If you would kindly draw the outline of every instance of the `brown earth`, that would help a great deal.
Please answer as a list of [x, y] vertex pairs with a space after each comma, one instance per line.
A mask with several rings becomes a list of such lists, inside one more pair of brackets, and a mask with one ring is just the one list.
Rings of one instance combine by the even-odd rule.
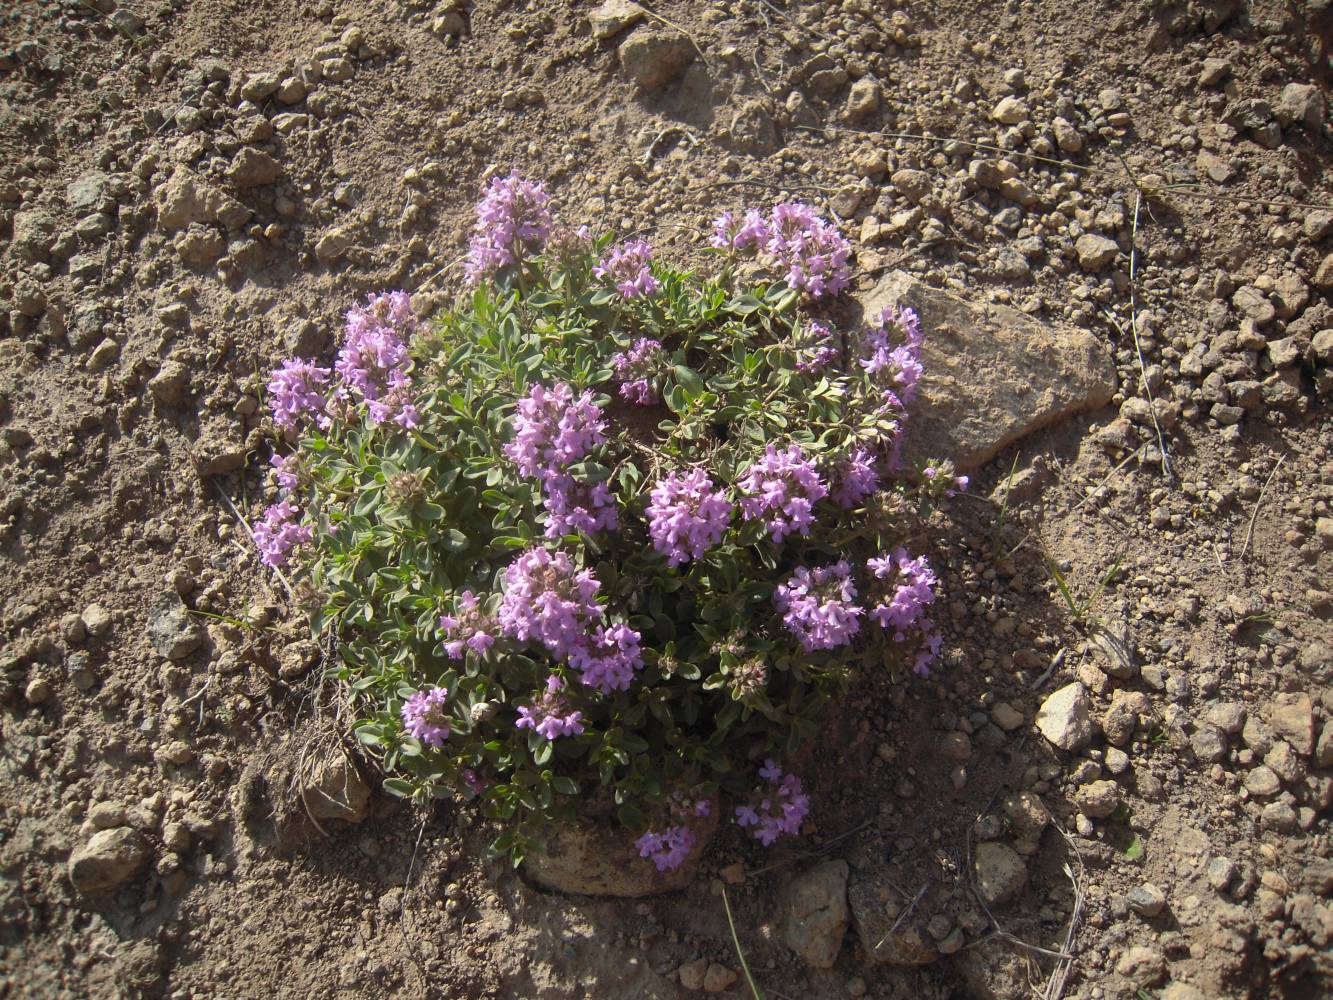
[[[1333, 478], [1328, 411], [1333, 343], [1328, 4], [1317, 2], [912, 3], [666, 0], [609, 38], [592, 34], [593, 3], [393, 2], [14, 0], [0, 11], [0, 642], [0, 997], [682, 997], [697, 979], [718, 988], [738, 967], [719, 894], [726, 884], [749, 965], [768, 997], [1317, 997], [1333, 991], [1329, 815], [1333, 792]], [[817, 800], [804, 836], [768, 852], [724, 829], [689, 890], [647, 901], [603, 901], [543, 893], [480, 858], [488, 831], [462, 802], [419, 816], [367, 786], [339, 755], [347, 711], [235, 520], [262, 505], [268, 436], [255, 391], [280, 357], [328, 351], [348, 304], [367, 290], [405, 286], [428, 309], [456, 291], [473, 200], [488, 170], [543, 176], [565, 219], [648, 233], [665, 257], [697, 263], [702, 231], [718, 210], [797, 196], [830, 208], [856, 243], [860, 286], [894, 267], [956, 294], [1092, 333], [1114, 357], [1120, 387], [1109, 406], [1017, 442], [979, 471], [971, 493], [931, 519], [931, 559], [942, 570], [948, 654], [929, 682], [862, 681], [804, 775]], [[817, 857], [846, 860], [853, 919], [833, 969], [807, 967], [785, 943], [786, 886]], [[1060, 751], [1033, 724], [1046, 697], [1076, 681], [1088, 690], [1088, 744]], [[1074, 595], [1071, 613], [1047, 560]]]

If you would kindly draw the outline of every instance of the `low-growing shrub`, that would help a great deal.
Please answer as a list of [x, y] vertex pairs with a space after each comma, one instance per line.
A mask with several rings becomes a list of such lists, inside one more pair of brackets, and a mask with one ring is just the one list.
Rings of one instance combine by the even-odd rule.
[[722, 806], [763, 844], [798, 831], [809, 806], [799, 778], [783, 768], [818, 732], [822, 712], [859, 671], [927, 671], [941, 640], [928, 619], [937, 581], [926, 559], [905, 548], [915, 510], [965, 485], [946, 462], [901, 471], [898, 445], [921, 371], [919, 320], [909, 309], [888, 310], [852, 331], [839, 330], [835, 297], [849, 282], [848, 245], [834, 226], [800, 202], [721, 216], [711, 238], [719, 273], [704, 275], [658, 261], [648, 243], [554, 227], [543, 187], [511, 174], [486, 187], [465, 271], [470, 290], [432, 320], [416, 317], [405, 292], [382, 293], [351, 309], [335, 363], [289, 359], [272, 374], [268, 396], [275, 426], [295, 448], [272, 459], [281, 496], [254, 530], [263, 563], [289, 573], [318, 633], [338, 640], [332, 674], [350, 687], [363, 714], [355, 735], [380, 758], [389, 792], [410, 797], [474, 795], [503, 829], [493, 848], [521, 860], [542, 821], [613, 813], [660, 869], [677, 866], [695, 846], [690, 821]]

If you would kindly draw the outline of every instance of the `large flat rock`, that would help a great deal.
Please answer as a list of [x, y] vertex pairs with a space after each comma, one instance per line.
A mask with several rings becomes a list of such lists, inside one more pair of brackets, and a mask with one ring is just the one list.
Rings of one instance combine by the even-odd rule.
[[860, 298], [867, 318], [896, 303], [911, 307], [920, 317], [924, 339], [922, 388], [911, 411], [904, 454], [908, 459], [951, 458], [960, 471], [974, 469], [1023, 436], [1075, 414], [1107, 405], [1117, 387], [1116, 371], [1107, 347], [1088, 331], [1048, 324], [1007, 306], [971, 302], [925, 285], [904, 271], [888, 273]]

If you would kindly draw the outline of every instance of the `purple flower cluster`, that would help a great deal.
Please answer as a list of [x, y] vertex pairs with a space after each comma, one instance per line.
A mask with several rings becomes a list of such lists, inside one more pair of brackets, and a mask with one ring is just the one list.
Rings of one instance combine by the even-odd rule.
[[300, 511], [285, 499], [266, 508], [262, 519], [254, 527], [253, 534], [262, 564], [278, 569], [286, 565], [293, 551], [297, 546], [310, 542], [313, 536], [313, 527], [299, 524]]
[[369, 295], [366, 306], [353, 306], [348, 312], [344, 340], [334, 367], [343, 381], [337, 392], [340, 397], [358, 396], [366, 402], [371, 422], [376, 425], [390, 419], [407, 429], [417, 426], [419, 416], [410, 398], [410, 358], [408, 343], [418, 327], [418, 319], [412, 311], [408, 294], [402, 291]]
[[879, 488], [880, 478], [875, 465], [875, 456], [869, 448], [859, 447], [852, 450], [837, 467], [836, 483], [831, 495], [833, 500], [845, 509], [851, 509]]
[[438, 748], [450, 734], [450, 722], [446, 715], [448, 690], [438, 686], [416, 692], [405, 701], [401, 708], [401, 718], [408, 733], [425, 745]]
[[590, 636], [584, 637], [573, 647], [568, 656], [569, 663], [580, 672], [582, 683], [607, 695], [613, 691], [628, 689], [636, 672], [644, 666], [640, 646], [640, 633], [624, 624], [616, 624], [609, 627], [598, 625]]
[[543, 479], [543, 505], [547, 515], [545, 537], [555, 540], [565, 534], [582, 532], [588, 534], [601, 530], [615, 530], [619, 523], [618, 516], [613, 497], [605, 483], [586, 484], [566, 475], [551, 475]]
[[652, 247], [645, 240], [639, 239], [624, 243], [618, 246], [593, 269], [596, 277], [611, 278], [623, 298], [650, 297], [658, 291], [661, 283], [652, 274], [649, 266], [652, 256]]
[[313, 416], [320, 427], [327, 428], [331, 422], [326, 412], [325, 390], [332, 370], [298, 358], [285, 359], [280, 366], [272, 372], [268, 385], [269, 401], [275, 424], [281, 430], [294, 430], [307, 415]]
[[774, 604], [783, 615], [783, 621], [807, 651], [835, 648], [850, 643], [860, 628], [860, 617], [865, 610], [854, 603], [857, 593], [849, 565], [845, 560], [812, 570], [804, 566], [798, 567], [787, 581], [775, 588]]
[[564, 694], [565, 683], [559, 675], [552, 674], [547, 677], [545, 692], [529, 706], [519, 706], [516, 727], [535, 731], [549, 741], [566, 736], [576, 736], [584, 731], [581, 711], [573, 710]]
[[551, 218], [548, 206], [549, 197], [540, 183], [525, 180], [515, 171], [508, 176], [491, 178], [476, 209], [477, 219], [465, 267], [465, 275], [469, 284], [476, 285], [484, 277], [502, 268], [519, 262], [527, 250], [540, 248], [550, 234]]
[[800, 447], [792, 443], [784, 452], [769, 444], [764, 458], [752, 465], [740, 482], [740, 489], [749, 495], [739, 499], [744, 519], [751, 520], [763, 517], [774, 542], [782, 542], [789, 533], [808, 535], [813, 519], [813, 506], [828, 492], [813, 463], [806, 459]]
[[867, 372], [878, 377], [880, 384], [885, 385], [885, 401], [901, 411], [914, 400], [923, 369], [920, 359], [922, 340], [919, 319], [916, 313], [908, 307], [895, 306], [882, 310], [876, 323], [866, 328], [864, 332], [865, 353], [859, 362]]
[[567, 657], [585, 641], [591, 623], [601, 620], [603, 612], [596, 599], [600, 584], [589, 570], [576, 571], [567, 553], [558, 551], [553, 554], [539, 546], [522, 553], [505, 571], [505, 591], [497, 616], [501, 632], [521, 641], [535, 640], [543, 644], [556, 656]]
[[742, 216], [738, 217], [730, 211], [726, 211], [714, 221], [714, 233], [710, 241], [711, 246], [720, 250], [742, 250], [759, 247], [767, 243], [770, 233], [768, 222], [758, 209], [749, 209]]
[[641, 857], [652, 860], [658, 871], [669, 871], [678, 868], [689, 855], [696, 845], [696, 837], [688, 825], [671, 825], [661, 832], [651, 831], [646, 832], [635, 841], [635, 846], [639, 849]]
[[456, 598], [454, 614], [442, 614], [437, 622], [446, 635], [443, 647], [446, 655], [453, 659], [461, 658], [469, 648], [479, 656], [483, 656], [494, 646], [495, 638], [492, 634], [494, 623], [483, 611], [478, 597], [470, 590], [465, 590]]
[[[946, 497], [953, 497], [958, 492], [967, 490], [971, 479], [966, 475], [954, 476], [951, 482], [944, 486], [943, 492]], [[922, 471], [923, 478], [933, 482], [938, 476], [940, 471], [931, 466], [926, 466]]]
[[888, 554], [867, 561], [867, 566], [880, 580], [891, 580], [892, 592], [888, 594], [888, 600], [871, 608], [870, 614], [884, 629], [894, 629], [893, 641], [902, 642], [907, 641], [909, 630], [918, 630], [921, 635], [921, 643], [914, 658], [913, 669], [918, 675], [926, 676], [942, 645], [942, 637], [935, 628], [925, 609], [935, 601], [936, 577], [925, 556], [912, 558], [905, 548], [898, 547]]
[[615, 376], [621, 383], [619, 393], [622, 398], [634, 404], [645, 406], [653, 405], [660, 401], [657, 382], [665, 368], [667, 358], [660, 342], [652, 339], [641, 338], [636, 340], [628, 351], [619, 353], [612, 358]]
[[515, 439], [504, 447], [505, 454], [516, 463], [522, 475], [545, 478], [562, 474], [569, 465], [580, 460], [593, 448], [603, 443], [605, 427], [601, 409], [593, 401], [591, 391], [577, 397], [566, 383], [556, 383], [550, 390], [535, 384], [525, 398], [518, 401], [515, 419]]
[[299, 460], [297, 455], [293, 453], [286, 456], [281, 456], [275, 453], [270, 457], [270, 464], [274, 470], [274, 478], [284, 496], [295, 490], [298, 484]]
[[651, 493], [651, 501], [647, 508], [650, 535], [657, 551], [668, 557], [668, 564], [674, 568], [691, 559], [699, 559], [706, 550], [719, 542], [727, 529], [733, 509], [722, 491], [714, 492], [711, 478], [700, 469], [683, 475], [672, 474], [659, 481]]
[[784, 202], [774, 206], [767, 220], [758, 210], [749, 209], [739, 219], [732, 211], [725, 212], [714, 221], [714, 233], [709, 242], [715, 248], [732, 251], [754, 248], [763, 252], [785, 273], [785, 280], [791, 288], [805, 292], [815, 299], [839, 293], [850, 281], [851, 268], [848, 262], [852, 247], [834, 225], [825, 220], [815, 207], [799, 202]]
[[744, 828], [752, 828], [752, 835], [767, 847], [783, 835], [796, 835], [809, 810], [809, 798], [804, 794], [801, 782], [795, 775], [783, 773], [771, 758], [759, 772], [769, 786], [757, 806], [747, 805], [736, 806], [735, 813], [738, 825]]
[[838, 358], [839, 351], [834, 341], [833, 329], [822, 321], [807, 321], [802, 334], [796, 340], [793, 346], [797, 353], [797, 370], [804, 374], [811, 375], [819, 373]]

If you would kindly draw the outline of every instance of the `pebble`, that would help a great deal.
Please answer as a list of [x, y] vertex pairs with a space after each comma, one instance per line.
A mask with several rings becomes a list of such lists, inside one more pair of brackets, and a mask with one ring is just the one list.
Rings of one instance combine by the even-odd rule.
[[1095, 272], [1103, 270], [1115, 260], [1120, 252], [1118, 244], [1113, 240], [1097, 234], [1085, 233], [1076, 240], [1075, 249], [1080, 266], [1085, 270]]
[[93, 603], [86, 607], [81, 616], [82, 624], [88, 635], [94, 638], [101, 638], [108, 634], [112, 625], [112, 619], [110, 613], [99, 604]]
[[1206, 875], [1209, 885], [1218, 892], [1225, 891], [1235, 878], [1238, 870], [1236, 862], [1230, 858], [1219, 856], [1209, 859], [1206, 868]]
[[24, 689], [24, 696], [28, 703], [35, 705], [46, 702], [51, 696], [53, 692], [49, 681], [40, 675], [30, 679]]
[[973, 860], [978, 889], [988, 905], [999, 905], [1015, 898], [1025, 887], [1028, 875], [1026, 867], [1021, 857], [1010, 846], [994, 841], [978, 844]]
[[1056, 691], [1043, 702], [1037, 713], [1036, 724], [1045, 738], [1060, 749], [1075, 752], [1088, 745], [1092, 738], [1092, 724], [1089, 714], [1089, 703], [1085, 689], [1078, 683], [1073, 683]]
[[172, 661], [185, 659], [203, 645], [207, 633], [175, 594], [169, 594], [159, 601], [150, 616], [148, 628], [148, 640], [157, 654]]
[[1140, 987], [1150, 987], [1158, 984], [1165, 978], [1167, 970], [1165, 959], [1157, 950], [1143, 946], [1135, 946], [1128, 949], [1117, 962], [1116, 970], [1118, 974], [1131, 980]]
[[1159, 915], [1165, 907], [1167, 901], [1166, 894], [1157, 886], [1151, 883], [1145, 883], [1130, 890], [1128, 897], [1128, 902], [1131, 909], [1140, 916], [1150, 919]]
[[854, 83], [850, 89], [843, 118], [850, 124], [863, 124], [873, 117], [880, 109], [882, 102], [882, 88], [878, 81], [870, 77], [863, 77]]
[[87, 843], [72, 853], [68, 865], [69, 878], [75, 889], [84, 894], [118, 888], [146, 866], [150, 854], [148, 845], [143, 836], [131, 828], [121, 826], [97, 832]]
[[1191, 738], [1190, 743], [1191, 749], [1195, 757], [1200, 763], [1209, 764], [1220, 762], [1226, 758], [1228, 750], [1226, 738], [1222, 731], [1214, 726], [1205, 724], [1200, 726]]
[[1218, 85], [1231, 76], [1233, 72], [1233, 67], [1229, 60], [1218, 58], [1206, 58], [1203, 63], [1198, 82], [1202, 86], [1209, 87]]
[[1315, 744], [1315, 733], [1312, 701], [1308, 694], [1302, 692], [1291, 694], [1278, 694], [1267, 718], [1275, 733], [1287, 741], [1297, 753], [1307, 757], [1313, 752]]
[[993, 108], [991, 115], [994, 120], [1004, 125], [1015, 125], [1030, 118], [1030, 111], [1026, 103], [1020, 98], [1011, 95], [1000, 100]]
[[1277, 794], [1281, 789], [1281, 783], [1276, 773], [1267, 766], [1262, 765], [1253, 769], [1246, 774], [1244, 781], [1244, 786], [1251, 795], [1258, 797], [1270, 797]]
[[606, 0], [588, 16], [593, 36], [600, 40], [607, 40], [646, 17], [645, 12], [640, 5], [629, 0]]
[[1120, 790], [1114, 781], [1102, 779], [1092, 782], [1079, 788], [1074, 797], [1076, 804], [1083, 813], [1092, 819], [1103, 819], [1109, 817], [1120, 804]]
[[640, 90], [649, 93], [659, 91], [678, 78], [695, 57], [695, 51], [689, 40], [676, 32], [654, 29], [642, 29], [634, 31], [629, 38], [618, 47], [618, 58], [623, 72]]
[[710, 963], [705, 974], [703, 985], [704, 992], [713, 994], [727, 992], [738, 980], [738, 973], [726, 966], [716, 963]]
[[1006, 702], [999, 702], [991, 708], [990, 716], [997, 726], [1006, 732], [1011, 732], [1021, 727], [1024, 723], [1024, 714]]
[[709, 965], [708, 959], [700, 958], [680, 966], [677, 971], [678, 978], [682, 987], [690, 992], [698, 992], [704, 990], [704, 984]]

